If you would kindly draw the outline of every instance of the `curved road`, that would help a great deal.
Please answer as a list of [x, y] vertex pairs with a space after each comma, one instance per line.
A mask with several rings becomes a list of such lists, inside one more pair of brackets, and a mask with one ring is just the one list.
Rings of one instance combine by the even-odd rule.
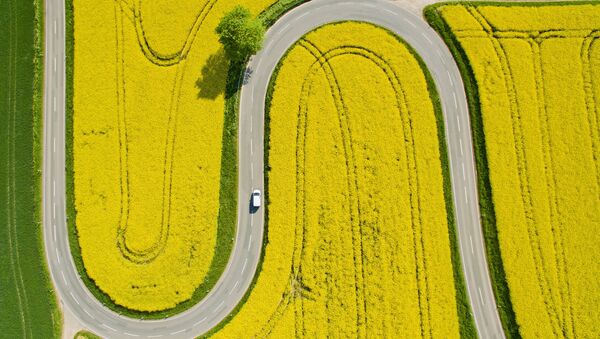
[[326, 23], [343, 20], [358, 20], [370, 22], [387, 28], [402, 37], [419, 53], [434, 77], [443, 106], [449, 150], [451, 172], [461, 254], [468, 291], [479, 334], [483, 338], [503, 337], [487, 269], [483, 239], [480, 226], [474, 161], [466, 100], [459, 71], [447, 47], [434, 31], [420, 18], [387, 1], [375, 0], [315, 0], [298, 7], [285, 15], [268, 30], [263, 50], [251, 59], [249, 66], [253, 74], [243, 86], [240, 105], [239, 144], [238, 229], [232, 254], [225, 271], [209, 295], [197, 305], [183, 313], [163, 320], [138, 320], [120, 316], [100, 304], [89, 292], [79, 277], [70, 254], [65, 212], [65, 28], [64, 3], [60, 0], [45, 0], [46, 53], [45, 57], [43, 205], [44, 242], [51, 275], [62, 306], [69, 309], [80, 321], [97, 334], [110, 338], [157, 337], [183, 338], [196, 336], [206, 332], [226, 317], [240, 300], [252, 281], [260, 255], [263, 232], [263, 209], [249, 215], [249, 196], [253, 188], [263, 189], [263, 126], [264, 100], [270, 76], [280, 58], [291, 45], [304, 34]]

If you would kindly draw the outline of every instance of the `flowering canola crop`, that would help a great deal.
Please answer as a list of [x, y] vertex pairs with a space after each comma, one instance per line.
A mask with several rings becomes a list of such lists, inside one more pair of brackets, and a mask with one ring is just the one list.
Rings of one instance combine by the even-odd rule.
[[600, 278], [600, 131], [600, 5], [561, 5], [544, 6], [448, 5], [440, 7], [439, 11], [465, 52], [477, 83], [495, 215], [502, 260], [520, 333], [525, 338], [548, 338], [567, 337], [600, 338]]
[[255, 15], [276, 0], [203, 1], [167, 1], [163, 0], [95, 1], [74, 0], [74, 90], [73, 145], [76, 225], [85, 271], [98, 287], [119, 305], [138, 311], [153, 311], [169, 309], [188, 299], [205, 278], [213, 258], [216, 240], [224, 113], [224, 90], [228, 67], [214, 30], [222, 15], [238, 4], [246, 5]]
[[324, 26], [308, 34], [296, 43], [281, 62], [269, 110], [268, 173], [268, 234], [262, 267], [254, 288], [239, 312], [216, 336], [225, 338], [270, 337], [282, 338], [301, 337], [423, 337], [450, 338], [459, 336], [455, 285], [453, 276], [436, 119], [424, 72], [415, 56], [404, 42], [383, 29], [366, 23], [348, 22]]

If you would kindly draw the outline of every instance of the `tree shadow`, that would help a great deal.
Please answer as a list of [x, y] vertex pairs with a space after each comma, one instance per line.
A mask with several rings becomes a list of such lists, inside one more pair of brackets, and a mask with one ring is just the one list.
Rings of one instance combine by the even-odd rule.
[[198, 90], [197, 98], [203, 98], [214, 99], [224, 92], [229, 64], [227, 57], [226, 57], [223, 49], [219, 49], [219, 51], [209, 57], [205, 65], [202, 67], [200, 76], [196, 82], [195, 85]]

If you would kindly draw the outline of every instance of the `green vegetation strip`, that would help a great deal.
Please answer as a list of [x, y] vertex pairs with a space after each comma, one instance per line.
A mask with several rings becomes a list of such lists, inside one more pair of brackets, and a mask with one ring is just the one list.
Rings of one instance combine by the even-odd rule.
[[449, 239], [455, 284], [457, 311], [459, 319], [459, 329], [461, 338], [477, 338], [477, 334], [466, 288], [459, 248], [459, 242], [457, 232], [456, 221], [454, 213], [453, 198], [448, 154], [445, 131], [445, 125], [442, 107], [435, 83], [426, 65], [418, 54], [412, 47], [402, 40], [396, 35], [390, 32], [401, 42], [404, 43], [418, 61], [421, 68], [425, 76], [430, 97], [434, 107], [434, 111], [438, 133], [438, 137], [440, 156], [442, 167], [444, 196], [445, 200], [448, 227]]
[[3, 312], [0, 320], [1, 336], [7, 338], [59, 338], [62, 322], [46, 266], [41, 219], [41, 143], [43, 76], [43, 1], [22, 2], [13, 0], [0, 3], [0, 51], [0, 137], [0, 185], [3, 189], [0, 198], [0, 306]]
[[[449, 232], [453, 270], [453, 274], [455, 281], [457, 309], [459, 320], [459, 327], [461, 338], [478, 338], [466, 290], [457, 238], [450, 176], [445, 135], [443, 114], [439, 97], [432, 77], [425, 64], [416, 51], [396, 34], [388, 30], [388, 32], [401, 43], [406, 45], [410, 52], [414, 55], [425, 75], [430, 97], [433, 103], [438, 133], [440, 152], [440, 158], [442, 166], [444, 192]], [[222, 322], [202, 337], [208, 337], [223, 328], [239, 311], [250, 295], [262, 270], [263, 260], [268, 237], [268, 208], [269, 174], [270, 168], [269, 163], [270, 141], [270, 112], [275, 83], [286, 56], [295, 45], [293, 45], [283, 56], [271, 75], [265, 100], [264, 152], [264, 167], [265, 179], [264, 193], [265, 199], [264, 206], [265, 212], [264, 231], [261, 255], [257, 268], [257, 273], [242, 300], [230, 314]], [[237, 70], [232, 68], [230, 72], [230, 80], [237, 80], [230, 83], [236, 84], [243, 68]], [[306, 1], [297, 1], [296, 6]], [[238, 107], [236, 98], [236, 109]]]
[[236, 230], [237, 164], [237, 120], [236, 111], [230, 112], [226, 110], [223, 130], [220, 191], [220, 206], [218, 218], [218, 226], [215, 253], [205, 279], [196, 289], [191, 298], [168, 310], [153, 312], [145, 312], [133, 310], [116, 304], [105, 292], [101, 290], [87, 274], [84, 266], [76, 228], [76, 213], [74, 200], [73, 143], [73, 90], [74, 28], [73, 1], [69, 0], [66, 4], [66, 102], [66, 174], [67, 218], [70, 248], [74, 261], [82, 280], [95, 297], [106, 306], [117, 313], [134, 318], [147, 319], [162, 319], [183, 312], [196, 304], [205, 297], [216, 283], [227, 265], [228, 255], [221, 255], [231, 253]]
[[83, 330], [78, 332], [74, 335], [74, 339], [101, 339], [103, 338], [93, 333], [88, 331]]
[[[521, 338], [512, 305], [501, 256], [490, 182], [481, 109], [476, 79], [467, 57], [456, 37], [441, 16], [437, 9], [441, 6], [449, 4], [457, 4], [456, 2], [440, 3], [428, 6], [424, 10], [424, 15], [428, 22], [441, 36], [449, 48], [458, 66], [462, 76], [466, 92], [470, 116], [472, 137], [475, 154], [481, 221], [486, 247], [487, 260], [498, 311], [505, 334], [509, 339]], [[484, 3], [505, 6], [514, 5], [507, 3], [493, 3], [488, 2]], [[513, 3], [517, 5], [524, 5], [521, 3]]]
[[[245, 64], [234, 63], [230, 64], [225, 92], [225, 101], [224, 124], [222, 139], [221, 170], [220, 191], [219, 195], [220, 205], [218, 219], [218, 226], [215, 253], [205, 280], [202, 284], [197, 287], [191, 299], [179, 304], [174, 308], [168, 310], [155, 312], [147, 312], [135, 311], [116, 304], [107, 294], [100, 290], [91, 278], [86, 273], [81, 254], [76, 227], [76, 213], [74, 201], [73, 144], [73, 81], [74, 33], [73, 0], [67, 0], [65, 4], [66, 8], [66, 142], [66, 198], [67, 220], [71, 253], [82, 280], [94, 296], [107, 307], [116, 312], [133, 318], [150, 319], [165, 318], [183, 312], [199, 302], [207, 295], [219, 279], [227, 264], [231, 253], [236, 232], [237, 206], [237, 146], [239, 95], [241, 85], [242, 73], [245, 69]], [[282, 15], [287, 11], [308, 0], [280, 0], [267, 9], [259, 16], [266, 26], [270, 26]], [[236, 313], [247, 298], [246, 296], [227, 319], [231, 318]]]

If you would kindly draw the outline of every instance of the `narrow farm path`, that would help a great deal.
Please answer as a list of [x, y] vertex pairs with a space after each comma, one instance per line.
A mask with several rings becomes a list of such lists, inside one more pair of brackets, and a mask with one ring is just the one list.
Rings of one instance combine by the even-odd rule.
[[269, 29], [263, 50], [251, 59], [248, 67], [252, 71], [242, 87], [239, 117], [239, 146], [238, 218], [235, 245], [225, 271], [213, 289], [204, 300], [185, 312], [163, 320], [140, 320], [123, 317], [105, 307], [91, 295], [79, 277], [70, 252], [65, 210], [65, 19], [64, 2], [57, 0], [47, 0], [46, 5], [46, 16], [44, 168], [43, 178], [44, 238], [51, 275], [64, 308], [68, 308], [82, 323], [95, 333], [109, 338], [158, 337], [182, 338], [197, 336], [206, 332], [223, 320], [239, 302], [252, 282], [261, 254], [264, 217], [262, 208], [253, 214], [249, 214], [249, 199], [252, 189], [263, 189], [264, 183], [263, 169], [264, 111], [265, 97], [270, 77], [275, 67], [288, 48], [306, 33], [326, 23], [345, 20], [365, 21], [387, 28], [401, 37], [417, 51], [431, 72], [437, 86], [444, 113], [460, 249], [468, 291], [478, 331], [482, 338], [504, 338], [488, 274], [483, 239], [480, 224], [474, 160], [466, 98], [458, 68], [445, 44], [423, 19], [391, 2], [382, 0], [317, 0], [311, 1], [287, 13]]

